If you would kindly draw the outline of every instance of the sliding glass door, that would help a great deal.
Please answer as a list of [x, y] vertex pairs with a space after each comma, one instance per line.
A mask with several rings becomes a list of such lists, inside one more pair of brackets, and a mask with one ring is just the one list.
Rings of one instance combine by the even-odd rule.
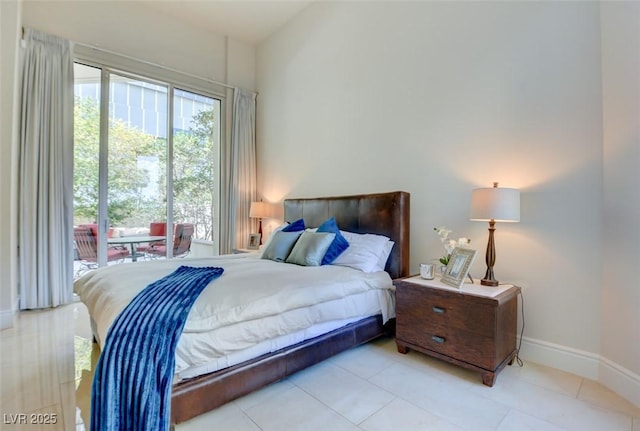
[[[106, 263], [106, 240], [99, 233], [99, 206], [101, 190], [100, 172], [101, 130], [101, 108], [103, 99], [102, 76], [102, 69], [79, 64], [74, 64], [75, 83], [74, 88], [74, 211], [74, 273], [78, 275], [87, 270], [97, 267], [100, 263], [99, 254]], [[104, 242], [104, 250], [100, 250], [100, 242]]]
[[[99, 266], [150, 258], [168, 258], [191, 254], [193, 239], [213, 245], [218, 199], [218, 168], [220, 133], [220, 100], [194, 92], [177, 89], [170, 83], [158, 82], [101, 67], [75, 63], [75, 104], [74, 223], [76, 229], [77, 273]], [[91, 239], [95, 251], [91, 254]]]
[[[107, 257], [114, 254], [113, 248], [119, 248], [128, 253], [126, 260], [136, 261], [157, 249], [149, 246], [166, 241], [167, 201], [168, 125], [168, 86], [149, 82], [120, 74], [109, 73], [108, 133], [107, 158], [107, 222], [109, 226], [108, 237]], [[164, 237], [164, 239], [147, 243], [150, 237]]]
[[216, 143], [220, 140], [220, 101], [185, 90], [173, 89], [173, 96], [173, 203], [173, 223], [184, 225], [193, 230], [193, 239], [202, 244], [213, 243], [217, 216], [216, 215], [218, 196], [217, 178], [219, 157], [219, 147]]

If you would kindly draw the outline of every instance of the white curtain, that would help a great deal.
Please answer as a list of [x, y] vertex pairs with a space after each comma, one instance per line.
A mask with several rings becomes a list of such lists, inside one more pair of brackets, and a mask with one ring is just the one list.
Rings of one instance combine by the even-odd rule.
[[73, 266], [72, 224], [73, 217], [73, 58], [69, 41], [26, 28], [24, 37], [25, 47], [23, 51], [19, 157], [19, 218], [18, 223], [19, 253], [20, 309], [32, 309], [56, 306], [70, 302], [72, 298]]
[[231, 147], [228, 152], [228, 163], [222, 163], [228, 165], [227, 190], [221, 196], [228, 195], [226, 217], [221, 217], [221, 253], [229, 253], [235, 248], [244, 248], [247, 244], [249, 234], [255, 230], [255, 222], [248, 218], [251, 202], [256, 200], [257, 190], [255, 123], [256, 113], [256, 93], [237, 88], [234, 89], [231, 138]]

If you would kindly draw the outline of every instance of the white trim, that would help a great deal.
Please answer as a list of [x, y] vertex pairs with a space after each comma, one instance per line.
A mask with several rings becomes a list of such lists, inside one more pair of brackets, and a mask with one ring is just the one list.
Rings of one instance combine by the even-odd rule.
[[523, 337], [520, 355], [524, 358], [540, 364], [549, 366], [594, 380], [598, 379], [599, 356], [595, 354], [588, 352], [528, 337]]
[[612, 361], [599, 355], [581, 350], [544, 341], [527, 337], [522, 337], [522, 344], [520, 355], [523, 359], [555, 368], [597, 381], [625, 398], [640, 408], [640, 376]]
[[8, 309], [6, 310], [1, 310], [0, 313], [0, 330], [8, 329], [13, 327], [14, 325], [15, 310], [13, 309]]
[[0, 330], [8, 329], [13, 327], [15, 323], [15, 319], [16, 313], [19, 308], [19, 295], [15, 299], [11, 309], [0, 310]]
[[162, 65], [136, 58], [95, 46], [78, 42], [74, 42], [74, 49], [78, 49], [75, 47], [81, 47], [82, 50], [89, 50], [103, 54], [120, 57], [125, 60], [134, 62], [157, 69], [163, 70], [172, 74], [178, 74], [201, 81], [231, 89], [237, 88], [236, 86], [230, 85], [223, 82], [188, 73]]
[[612, 361], [601, 356], [599, 370], [599, 382], [622, 396], [638, 407], [640, 407], [640, 376]]
[[182, 89], [199, 93], [225, 102], [227, 97], [227, 87], [236, 88], [223, 83], [192, 75], [134, 58], [89, 46], [80, 44], [74, 44], [73, 54], [75, 61], [94, 66], [107, 67], [112, 71], [118, 71], [138, 75], [137, 79], [149, 79], [159, 81], [164, 85], [171, 83]]

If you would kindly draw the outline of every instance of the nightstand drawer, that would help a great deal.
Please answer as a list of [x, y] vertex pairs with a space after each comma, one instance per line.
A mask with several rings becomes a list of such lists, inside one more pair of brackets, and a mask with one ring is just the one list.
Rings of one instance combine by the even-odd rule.
[[447, 330], [447, 328], [439, 328], [435, 330], [421, 330], [403, 331], [401, 341], [462, 361], [471, 363], [477, 366], [490, 370], [495, 369], [499, 364], [496, 354], [494, 340], [492, 336], [483, 336], [460, 330]]
[[415, 325], [425, 328], [440, 327], [451, 327], [471, 332], [480, 335], [490, 336], [494, 333], [496, 324], [495, 320], [496, 310], [495, 301], [484, 301], [482, 297], [476, 299], [458, 293], [426, 288], [418, 285], [410, 285], [406, 282], [396, 293], [396, 306], [398, 324], [405, 319]]

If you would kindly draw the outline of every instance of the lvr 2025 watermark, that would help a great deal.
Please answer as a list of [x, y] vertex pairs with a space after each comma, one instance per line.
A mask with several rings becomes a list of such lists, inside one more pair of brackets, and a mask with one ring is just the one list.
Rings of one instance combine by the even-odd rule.
[[20, 425], [34, 424], [43, 425], [52, 425], [57, 423], [58, 418], [57, 413], [4, 413], [3, 416], [3, 424]]

